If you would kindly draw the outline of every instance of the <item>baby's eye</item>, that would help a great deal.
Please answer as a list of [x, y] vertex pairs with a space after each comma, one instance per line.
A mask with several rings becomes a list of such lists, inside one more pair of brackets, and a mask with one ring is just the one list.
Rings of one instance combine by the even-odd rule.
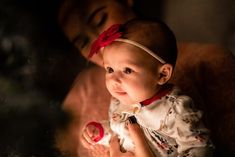
[[107, 67], [106, 70], [107, 73], [111, 73], [115, 71], [110, 67]]
[[123, 72], [127, 74], [129, 74], [133, 72], [133, 70], [129, 68], [125, 68]]

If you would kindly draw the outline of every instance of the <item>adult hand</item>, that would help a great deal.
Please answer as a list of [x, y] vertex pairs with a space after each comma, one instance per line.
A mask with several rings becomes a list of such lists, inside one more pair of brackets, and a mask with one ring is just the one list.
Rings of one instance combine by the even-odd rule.
[[136, 123], [131, 123], [129, 121], [127, 126], [130, 134], [134, 142], [135, 146], [135, 151], [134, 153], [130, 152], [126, 152], [124, 153], [120, 151], [120, 145], [117, 136], [112, 137], [110, 142], [110, 146], [109, 157], [154, 157], [154, 156], [149, 147], [146, 141], [144, 134], [141, 129], [139, 125]]

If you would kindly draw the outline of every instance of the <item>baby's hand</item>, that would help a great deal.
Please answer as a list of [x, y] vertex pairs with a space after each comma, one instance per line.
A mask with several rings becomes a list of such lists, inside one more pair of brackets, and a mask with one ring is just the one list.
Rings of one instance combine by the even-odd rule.
[[83, 130], [82, 134], [81, 141], [84, 147], [85, 147], [89, 149], [93, 149], [95, 147], [93, 147], [96, 143], [97, 142], [102, 138], [104, 133], [103, 128], [101, 124], [96, 122], [91, 122], [86, 125], [86, 126]]

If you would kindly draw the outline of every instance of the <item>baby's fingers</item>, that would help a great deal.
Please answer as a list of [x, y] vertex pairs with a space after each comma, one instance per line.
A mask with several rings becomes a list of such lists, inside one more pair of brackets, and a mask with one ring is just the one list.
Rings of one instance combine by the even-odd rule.
[[92, 149], [93, 149], [93, 145], [95, 145], [95, 143], [89, 135], [89, 134], [86, 130], [86, 128], [83, 132], [82, 136], [81, 137], [81, 142], [85, 148]]

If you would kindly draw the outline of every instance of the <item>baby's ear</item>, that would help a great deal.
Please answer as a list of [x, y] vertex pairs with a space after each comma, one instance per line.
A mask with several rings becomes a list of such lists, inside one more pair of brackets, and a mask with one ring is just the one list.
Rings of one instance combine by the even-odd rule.
[[166, 64], [162, 65], [159, 69], [159, 75], [158, 84], [161, 85], [162, 85], [168, 82], [172, 75], [173, 70], [173, 66], [170, 64]]

